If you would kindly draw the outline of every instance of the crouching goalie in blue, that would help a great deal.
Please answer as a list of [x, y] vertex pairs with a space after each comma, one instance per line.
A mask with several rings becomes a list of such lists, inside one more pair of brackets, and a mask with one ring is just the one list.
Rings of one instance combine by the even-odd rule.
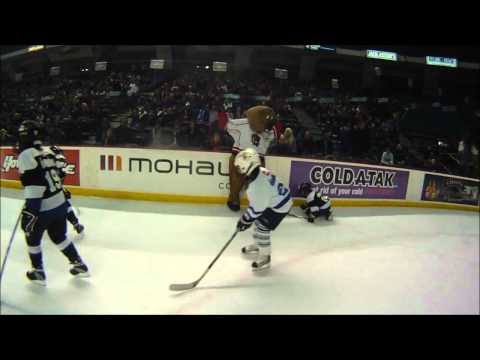
[[299, 195], [306, 198], [305, 202], [301, 205], [301, 209], [304, 211], [307, 216], [307, 220], [312, 223], [318, 218], [324, 217], [325, 219], [329, 221], [333, 220], [333, 214], [331, 206], [331, 202], [329, 197], [321, 194], [317, 187], [312, 187], [310, 183], [302, 183], [299, 188]]
[[255, 224], [253, 235], [253, 244], [246, 246], [242, 248], [242, 253], [246, 255], [253, 255], [257, 257], [252, 264], [252, 270], [254, 271], [266, 269], [270, 267], [271, 259], [271, 244], [270, 233], [275, 230], [289, 212], [293, 204], [291, 194], [289, 188], [281, 183], [275, 175], [268, 169], [261, 167], [261, 162], [258, 154], [254, 149], [248, 148], [236, 154], [234, 163], [235, 167], [239, 173], [245, 176], [247, 187], [246, 192], [249, 202], [249, 206], [238, 222], [236, 227], [240, 231], [244, 231], [254, 224]]
[[43, 147], [40, 138], [40, 127], [36, 122], [28, 120], [22, 123], [19, 129], [19, 147], [18, 166], [21, 182], [24, 187], [25, 204], [21, 214], [21, 227], [25, 234], [32, 269], [26, 272], [27, 278], [33, 282], [42, 285], [46, 285], [46, 275], [43, 264], [41, 241], [45, 230], [49, 235], [51, 240], [66, 257], [71, 265], [70, 273], [75, 276], [82, 277], [88, 276], [88, 269], [82, 260], [73, 243], [66, 237], [67, 227], [67, 213], [69, 205], [64, 194], [62, 181], [56, 163], [55, 155], [50, 148]]

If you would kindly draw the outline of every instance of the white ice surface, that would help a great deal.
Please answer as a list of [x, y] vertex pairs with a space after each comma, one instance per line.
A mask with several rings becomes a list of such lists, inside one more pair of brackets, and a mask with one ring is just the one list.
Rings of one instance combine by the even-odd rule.
[[[239, 234], [195, 290], [174, 293], [167, 288], [172, 283], [192, 282], [198, 278], [232, 234], [239, 215], [220, 205], [197, 205], [131, 201], [75, 196], [72, 203], [81, 210], [80, 218], [86, 229], [85, 237], [78, 240], [69, 224], [69, 234], [93, 274], [89, 279], [75, 279], [68, 272], [68, 262], [46, 236], [43, 241], [44, 261], [47, 274], [47, 287], [30, 284], [24, 275], [29, 266], [26, 244], [21, 230], [17, 232], [7, 262], [1, 286], [1, 314], [479, 314], [479, 214], [474, 212], [404, 208], [336, 208], [334, 222], [319, 221], [313, 225], [288, 216], [272, 235], [272, 268], [267, 274], [259, 275], [252, 273], [249, 260], [242, 258], [239, 249], [251, 241], [252, 229]], [[21, 190], [2, 189], [1, 204], [1, 254], [2, 262], [19, 210], [23, 203]]]

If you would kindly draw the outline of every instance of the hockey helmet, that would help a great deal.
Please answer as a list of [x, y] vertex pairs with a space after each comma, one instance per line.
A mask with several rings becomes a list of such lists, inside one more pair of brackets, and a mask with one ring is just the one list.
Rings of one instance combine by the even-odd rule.
[[19, 147], [21, 150], [25, 149], [29, 147], [41, 146], [41, 128], [39, 123], [35, 121], [31, 120], [24, 120], [21, 124], [18, 130]]
[[240, 174], [248, 176], [257, 168], [261, 166], [260, 158], [257, 152], [252, 148], [248, 148], [241, 151], [235, 156], [234, 164], [237, 170]]

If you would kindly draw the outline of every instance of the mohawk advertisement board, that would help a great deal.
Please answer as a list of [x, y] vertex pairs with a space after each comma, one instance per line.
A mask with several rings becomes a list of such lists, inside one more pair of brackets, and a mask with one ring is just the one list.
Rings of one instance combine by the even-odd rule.
[[92, 187], [105, 187], [111, 189], [140, 192], [185, 195], [212, 196], [227, 196], [229, 187], [228, 166], [229, 153], [224, 153], [192, 151], [137, 149], [101, 148], [87, 148], [83, 151], [89, 152], [87, 165], [90, 170], [82, 182]]

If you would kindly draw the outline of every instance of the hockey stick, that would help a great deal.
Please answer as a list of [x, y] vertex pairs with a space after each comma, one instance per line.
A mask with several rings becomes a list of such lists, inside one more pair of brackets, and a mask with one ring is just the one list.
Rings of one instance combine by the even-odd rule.
[[239, 231], [238, 229], [237, 229], [226, 244], [224, 246], [205, 271], [201, 276], [200, 278], [195, 281], [190, 283], [178, 284], [171, 284], [169, 288], [172, 291], [182, 291], [191, 289], [197, 286], [198, 284], [204, 277], [217, 260], [228, 246], [233, 240]]
[[3, 260], [2, 266], [0, 272], [0, 284], [3, 275], [7, 258], [9, 254], [10, 249], [18, 227], [21, 218], [22, 212], [23, 211], [20, 211], [10, 239], [9, 242], [4, 259]]
[[301, 216], [291, 213], [288, 213], [289, 216], [297, 218], [306, 220], [308, 218]]

